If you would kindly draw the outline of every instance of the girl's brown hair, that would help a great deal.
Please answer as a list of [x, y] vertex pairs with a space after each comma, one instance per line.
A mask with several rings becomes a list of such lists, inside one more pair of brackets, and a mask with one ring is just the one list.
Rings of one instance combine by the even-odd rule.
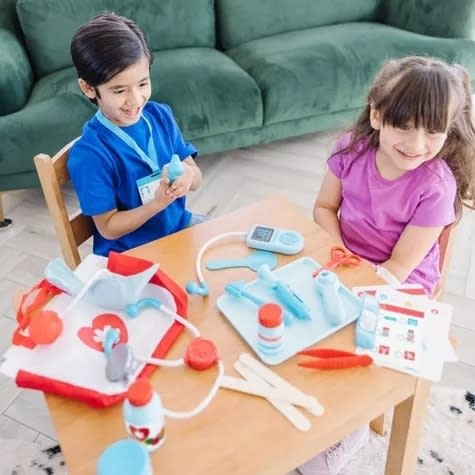
[[367, 105], [351, 129], [351, 142], [341, 153], [356, 150], [356, 144], [366, 140], [369, 146], [379, 147], [379, 131], [373, 129], [370, 124], [370, 112], [371, 104], [381, 115], [383, 123], [396, 127], [402, 127], [413, 121], [415, 127], [437, 132], [447, 132], [448, 136], [439, 155], [449, 165], [457, 184], [457, 192], [454, 205], [457, 218], [461, 217], [463, 204], [473, 209], [475, 204], [475, 130], [472, 107], [472, 92], [469, 75], [462, 66], [455, 64], [448, 64], [436, 59], [425, 57], [412, 56], [406, 58], [391, 60], [385, 64], [375, 78], [367, 98]]

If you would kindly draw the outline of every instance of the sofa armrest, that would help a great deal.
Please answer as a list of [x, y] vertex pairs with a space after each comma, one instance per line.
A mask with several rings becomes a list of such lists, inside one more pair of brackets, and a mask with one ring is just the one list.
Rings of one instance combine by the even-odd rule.
[[29, 60], [23, 47], [12, 31], [4, 29], [0, 29], [0, 116], [15, 112], [21, 109], [25, 104], [28, 98], [33, 81], [33, 72]]
[[475, 39], [475, 0], [458, 0], [455, 2], [436, 0], [384, 0], [384, 6], [383, 11], [384, 19], [384, 23], [402, 29], [434, 37]]

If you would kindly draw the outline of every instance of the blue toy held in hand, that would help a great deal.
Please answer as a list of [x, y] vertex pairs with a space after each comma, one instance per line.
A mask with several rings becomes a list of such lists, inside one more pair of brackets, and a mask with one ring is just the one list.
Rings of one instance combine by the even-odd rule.
[[184, 173], [184, 166], [180, 158], [177, 154], [173, 154], [169, 163], [168, 170], [168, 176], [170, 180], [171, 183]]

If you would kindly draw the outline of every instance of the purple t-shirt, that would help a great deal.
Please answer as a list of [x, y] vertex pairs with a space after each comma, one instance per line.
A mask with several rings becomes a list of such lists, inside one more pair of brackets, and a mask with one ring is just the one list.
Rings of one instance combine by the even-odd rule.
[[[393, 248], [407, 225], [426, 227], [445, 226], [455, 221], [454, 203], [456, 192], [456, 183], [452, 173], [445, 161], [439, 158], [435, 158], [393, 180], [384, 179], [378, 171], [376, 165], [376, 148], [367, 147], [365, 142], [356, 145], [357, 152], [339, 153], [348, 142], [347, 135], [337, 145], [337, 152], [328, 159], [328, 166], [332, 173], [341, 180], [342, 190], [342, 199], [339, 218], [342, 238], [345, 245], [348, 249], [375, 264], [379, 264], [389, 259]], [[439, 264], [439, 247], [437, 241], [422, 261], [407, 278], [406, 282], [423, 284], [428, 295], [432, 295], [434, 288], [440, 277]]]

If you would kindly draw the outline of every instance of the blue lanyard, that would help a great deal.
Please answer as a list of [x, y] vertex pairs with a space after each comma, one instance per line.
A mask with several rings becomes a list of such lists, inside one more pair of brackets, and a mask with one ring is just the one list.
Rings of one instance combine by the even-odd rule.
[[153, 138], [152, 129], [150, 122], [145, 117], [142, 113], [141, 117], [147, 125], [150, 133], [148, 144], [148, 154], [145, 153], [139, 146], [134, 139], [106, 117], [101, 110], [97, 110], [96, 117], [102, 125], [103, 125], [119, 138], [137, 153], [143, 161], [144, 161], [149, 165], [153, 172], [160, 170], [157, 157], [156, 150]]

